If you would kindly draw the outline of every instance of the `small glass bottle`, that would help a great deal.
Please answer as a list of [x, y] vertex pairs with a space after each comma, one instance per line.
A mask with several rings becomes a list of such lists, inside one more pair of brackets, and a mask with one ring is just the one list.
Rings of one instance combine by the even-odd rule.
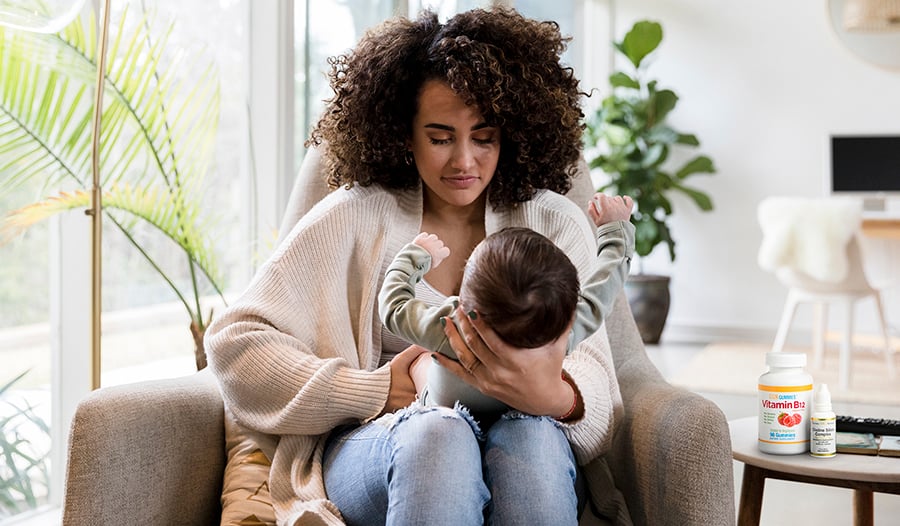
[[806, 357], [805, 353], [769, 352], [765, 355], [768, 371], [759, 377], [758, 390], [758, 447], [763, 453], [780, 454], [801, 454], [809, 451], [809, 418], [813, 385], [812, 377], [805, 371]]
[[831, 397], [827, 385], [823, 383], [819, 387], [814, 396], [812, 413], [810, 417], [810, 455], [819, 458], [828, 458], [836, 456], [836, 416], [832, 408]]

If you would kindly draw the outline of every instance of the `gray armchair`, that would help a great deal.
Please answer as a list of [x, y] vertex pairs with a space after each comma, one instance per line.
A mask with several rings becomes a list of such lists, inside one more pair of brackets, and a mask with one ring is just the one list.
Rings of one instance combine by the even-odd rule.
[[[220, 499], [225, 458], [223, 402], [211, 373], [203, 371], [187, 377], [107, 388], [94, 391], [79, 404], [71, 429], [63, 515], [65, 526], [97, 526], [117, 524], [178, 525], [207, 525], [219, 523]], [[606, 322], [625, 408], [624, 419], [617, 424], [611, 452], [605, 457], [612, 477], [635, 524], [667, 525], [727, 525], [735, 522], [733, 477], [729, 429], [724, 415], [715, 404], [698, 395], [668, 384], [649, 360], [623, 293]], [[281, 235], [325, 192], [318, 174], [318, 153], [309, 153], [291, 196]], [[583, 174], [570, 194], [581, 206], [592, 193], [589, 177]], [[590, 513], [586, 513], [582, 525], [604, 524]]]

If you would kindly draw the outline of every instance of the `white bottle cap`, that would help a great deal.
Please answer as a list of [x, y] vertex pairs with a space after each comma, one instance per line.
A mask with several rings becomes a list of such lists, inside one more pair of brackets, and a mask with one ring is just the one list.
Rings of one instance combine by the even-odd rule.
[[819, 387], [815, 394], [813, 412], [832, 412], [831, 396], [827, 384], [823, 383]]
[[766, 365], [770, 367], [779, 367], [788, 368], [805, 367], [807, 360], [806, 353], [780, 352], [766, 352]]

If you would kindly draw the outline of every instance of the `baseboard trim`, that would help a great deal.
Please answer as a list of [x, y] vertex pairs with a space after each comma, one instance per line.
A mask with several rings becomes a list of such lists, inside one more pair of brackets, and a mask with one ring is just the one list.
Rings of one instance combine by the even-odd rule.
[[[773, 342], [776, 330], [756, 327], [739, 327], [727, 326], [699, 325], [672, 323], [667, 323], [661, 337], [661, 341], [672, 343], [707, 343], [729, 341]], [[798, 330], [795, 335], [792, 330], [792, 339], [809, 338], [810, 334], [806, 331]]]
[[[756, 327], [742, 327], [671, 323], [667, 323], [661, 337], [661, 342], [677, 344], [707, 344], [717, 342], [742, 341], [743, 342], [770, 343], [774, 342], [776, 330]], [[858, 347], [873, 348], [879, 348], [883, 346], [880, 334], [870, 334], [866, 332], [859, 332], [854, 335], [853, 345]], [[809, 345], [812, 340], [812, 330], [803, 328], [797, 328], [791, 330], [788, 336], [787, 345]], [[840, 344], [841, 332], [828, 331], [825, 336], [827, 345], [836, 345]], [[900, 335], [895, 334], [891, 330], [890, 339], [892, 347], [900, 348]]]

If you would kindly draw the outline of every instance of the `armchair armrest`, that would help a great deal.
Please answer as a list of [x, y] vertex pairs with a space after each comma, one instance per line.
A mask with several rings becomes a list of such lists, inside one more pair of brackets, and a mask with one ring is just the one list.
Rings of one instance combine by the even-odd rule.
[[665, 384], [648, 384], [626, 402], [626, 413], [610, 454], [611, 469], [627, 501], [634, 524], [673, 524], [714, 525], [733, 524], [735, 520], [731, 442], [726, 420], [719, 407], [700, 395]]
[[70, 432], [67, 475], [63, 508], [63, 524], [68, 526], [119, 524], [216, 524], [219, 520], [222, 477], [225, 462], [223, 404], [218, 388], [211, 373], [205, 371], [181, 378], [137, 383], [101, 389], [91, 393], [78, 405]]
[[721, 525], [735, 523], [733, 465], [729, 428], [726, 418], [717, 405], [700, 395], [668, 384], [647, 356], [626, 300], [623, 293], [607, 323], [616, 369], [625, 408], [623, 420], [618, 423], [608, 461], [618, 488], [623, 494], [634, 524], [666, 524]]

